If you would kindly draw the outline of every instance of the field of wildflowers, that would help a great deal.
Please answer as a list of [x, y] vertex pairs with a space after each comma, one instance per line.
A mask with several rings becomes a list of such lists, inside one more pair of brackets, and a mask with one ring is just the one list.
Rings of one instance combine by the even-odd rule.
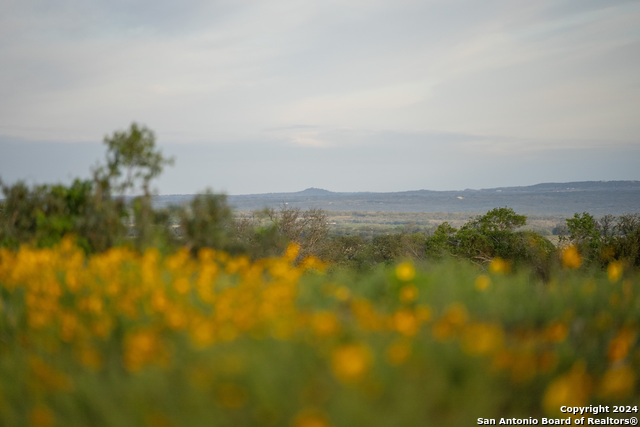
[[329, 268], [315, 258], [298, 259], [298, 248], [292, 244], [282, 256], [253, 261], [202, 248], [195, 258], [185, 249], [165, 256], [153, 248], [141, 254], [125, 248], [114, 248], [100, 254], [86, 255], [68, 238], [55, 248], [35, 249], [24, 245], [18, 251], [0, 250], [0, 426], [293, 426], [298, 427], [357, 426], [477, 425], [477, 418], [568, 418], [560, 406], [640, 405], [637, 373], [639, 368], [640, 284], [637, 272], [616, 261], [605, 270], [578, 270], [582, 259], [571, 246], [562, 253], [562, 269], [555, 271], [547, 284], [538, 281], [525, 271], [511, 272], [509, 263], [496, 257], [486, 270], [459, 260], [417, 264], [407, 261], [361, 273]]

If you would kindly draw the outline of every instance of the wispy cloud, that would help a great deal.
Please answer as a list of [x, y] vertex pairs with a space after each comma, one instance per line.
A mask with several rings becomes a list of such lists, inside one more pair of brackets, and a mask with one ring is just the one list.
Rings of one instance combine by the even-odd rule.
[[[0, 21], [0, 134], [23, 140], [71, 142], [99, 142], [103, 135], [137, 120], [155, 129], [161, 143], [236, 148], [239, 162], [248, 146], [297, 148], [334, 153], [338, 149], [355, 163], [364, 156], [353, 151], [368, 149], [367, 162], [380, 165], [391, 158], [399, 140], [418, 155], [431, 155], [445, 163], [455, 153], [457, 163], [470, 152], [469, 162], [483, 155], [515, 156], [527, 152], [555, 152], [576, 147], [597, 150], [604, 144], [619, 150], [640, 143], [640, 30], [640, 4], [636, 1], [608, 1], [586, 0], [521, 2], [505, 1], [378, 0], [335, 2], [284, 0], [255, 1], [205, 0], [170, 1], [38, 0], [4, 3]], [[453, 148], [438, 158], [442, 146]]]

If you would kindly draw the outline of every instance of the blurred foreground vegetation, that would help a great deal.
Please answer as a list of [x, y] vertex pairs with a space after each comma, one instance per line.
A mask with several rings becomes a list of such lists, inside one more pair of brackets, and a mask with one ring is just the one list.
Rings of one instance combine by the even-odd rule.
[[204, 193], [185, 206], [156, 211], [151, 204], [151, 183], [171, 161], [155, 149], [153, 132], [136, 125], [105, 138], [107, 153], [104, 165], [94, 168], [92, 180], [77, 180], [70, 185], [2, 185], [4, 196], [0, 209], [0, 425], [12, 426], [94, 425], [99, 426], [279, 426], [424, 425], [469, 426], [479, 418], [567, 418], [560, 406], [638, 405], [640, 398], [637, 373], [640, 366], [639, 327], [640, 215], [597, 218], [583, 212], [566, 221], [559, 249], [536, 231], [522, 229], [528, 219], [507, 207], [494, 209], [455, 228], [446, 222], [427, 232], [411, 230], [372, 237], [331, 235], [325, 211], [281, 208], [234, 216], [223, 195]]

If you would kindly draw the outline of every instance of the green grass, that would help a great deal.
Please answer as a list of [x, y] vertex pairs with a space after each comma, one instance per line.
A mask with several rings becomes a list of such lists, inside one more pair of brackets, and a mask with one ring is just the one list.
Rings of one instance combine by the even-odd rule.
[[414, 426], [421, 425], [462, 426], [477, 425], [477, 419], [568, 417], [559, 412], [561, 405], [639, 405], [638, 388], [640, 305], [638, 273], [626, 269], [620, 275], [599, 271], [556, 270], [546, 285], [524, 270], [516, 273], [489, 272], [456, 260], [433, 263], [382, 266], [365, 273], [341, 269], [325, 271], [312, 260], [306, 267], [293, 265], [291, 256], [254, 262], [205, 251], [197, 261], [180, 254], [164, 258], [152, 251], [142, 256], [118, 249], [86, 258], [71, 247], [48, 250], [22, 250], [17, 254], [0, 252], [0, 424], [7, 426], [37, 425], [94, 426], [182, 425], [195, 426]]

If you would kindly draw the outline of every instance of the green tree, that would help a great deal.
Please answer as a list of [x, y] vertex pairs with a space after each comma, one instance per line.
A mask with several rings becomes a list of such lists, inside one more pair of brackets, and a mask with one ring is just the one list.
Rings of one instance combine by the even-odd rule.
[[195, 196], [190, 203], [180, 214], [180, 221], [183, 237], [183, 243], [195, 254], [202, 248], [207, 247], [222, 250], [228, 250], [232, 239], [233, 221], [233, 217], [232, 212], [226, 201], [226, 196], [221, 194], [215, 194], [207, 189], [205, 193]]
[[477, 261], [486, 262], [497, 256], [507, 259], [514, 257], [514, 244], [513, 233], [515, 229], [526, 224], [526, 216], [517, 214], [511, 208], [505, 207], [503, 208], [495, 208], [489, 211], [484, 215], [475, 217], [460, 228], [456, 235], [456, 246], [454, 252]]
[[381, 262], [390, 263], [402, 258], [420, 259], [424, 259], [426, 254], [425, 249], [427, 239], [424, 233], [414, 233], [410, 234], [404, 233], [397, 233], [393, 234], [387, 234], [376, 236], [372, 239], [372, 255], [375, 262]]
[[600, 257], [601, 245], [602, 241], [600, 228], [598, 223], [594, 217], [586, 212], [581, 214], [575, 213], [573, 217], [566, 220], [566, 223], [569, 235], [561, 237], [563, 241], [567, 241], [578, 248], [579, 252], [588, 264], [598, 261]]
[[484, 215], [475, 218], [465, 225], [466, 227], [476, 229], [485, 232], [511, 232], [520, 227], [526, 225], [527, 216], [516, 214], [512, 208], [505, 207], [503, 208], [495, 208], [489, 211]]
[[484, 215], [476, 217], [461, 227], [455, 235], [453, 254], [466, 257], [476, 262], [486, 263], [497, 257], [510, 261], [517, 265], [528, 265], [543, 279], [548, 278], [555, 251], [554, 245], [538, 233], [531, 231], [519, 231], [518, 228], [526, 225], [526, 216], [517, 214], [509, 207], [491, 209]]
[[130, 192], [143, 193], [133, 201], [132, 206], [135, 223], [135, 236], [138, 249], [143, 249], [154, 241], [157, 241], [159, 236], [156, 231], [160, 228], [157, 223], [158, 216], [154, 214], [151, 204], [151, 193], [150, 182], [161, 174], [165, 166], [174, 164], [173, 158], [166, 158], [156, 146], [155, 134], [149, 129], [134, 122], [127, 130], [117, 131], [110, 135], [105, 136], [103, 143], [107, 146], [106, 159], [106, 164], [94, 169], [94, 176], [100, 192], [104, 194], [106, 198], [110, 198], [113, 191], [122, 197]]
[[371, 243], [366, 241], [362, 236], [358, 235], [352, 236], [349, 235], [345, 236], [335, 236], [329, 239], [320, 256], [323, 260], [327, 261], [334, 265], [352, 268], [359, 270], [364, 270], [374, 265], [371, 253], [372, 249]]
[[[70, 186], [60, 185], [41, 185], [30, 188], [20, 181], [11, 187], [0, 183], [5, 199], [0, 205], [0, 245], [15, 247], [22, 243], [30, 243], [40, 246], [48, 246], [56, 243], [66, 234], [74, 234], [80, 244], [88, 251], [101, 251], [123, 241], [125, 230], [123, 222], [126, 216], [124, 196], [128, 191], [141, 191], [143, 195], [134, 201], [132, 209], [135, 216], [137, 241], [140, 248], [149, 243], [157, 227], [156, 222], [165, 218], [153, 212], [151, 205], [150, 182], [162, 172], [164, 166], [173, 163], [172, 159], [165, 158], [155, 146], [155, 136], [150, 130], [133, 123], [127, 131], [119, 131], [103, 140], [107, 147], [106, 164], [95, 168], [93, 181], [76, 179]], [[112, 196], [114, 192], [121, 196], [116, 199]]]
[[124, 210], [122, 203], [96, 196], [94, 183], [89, 180], [76, 179], [70, 186], [58, 185], [39, 185], [29, 188], [23, 181], [10, 186], [0, 183], [5, 199], [0, 205], [0, 245], [14, 248], [23, 243], [29, 243], [39, 247], [44, 247], [56, 244], [67, 234], [73, 234], [79, 243], [87, 252], [102, 251], [122, 241], [124, 234], [124, 227], [122, 221]]
[[150, 181], [162, 173], [164, 166], [173, 165], [174, 159], [164, 157], [160, 150], [156, 148], [156, 138], [154, 133], [149, 129], [134, 122], [130, 126], [128, 130], [116, 131], [111, 136], [107, 135], [103, 141], [107, 148], [105, 165], [99, 167], [94, 171], [97, 177], [107, 188], [123, 195], [130, 191], [141, 190], [144, 196], [150, 196]]
[[619, 217], [614, 227], [614, 233], [615, 237], [612, 245], [614, 248], [614, 257], [627, 261], [631, 265], [640, 267], [640, 214], [626, 214]]
[[457, 229], [448, 222], [442, 222], [436, 229], [431, 236], [428, 237], [426, 241], [426, 256], [434, 258], [441, 258], [448, 254], [452, 254], [455, 246]]
[[281, 255], [288, 245], [289, 241], [280, 231], [276, 225], [270, 218], [270, 209], [264, 209], [252, 212], [251, 216], [238, 218], [234, 220], [234, 231], [233, 235], [234, 243], [234, 248], [247, 254], [253, 259], [275, 256]]

